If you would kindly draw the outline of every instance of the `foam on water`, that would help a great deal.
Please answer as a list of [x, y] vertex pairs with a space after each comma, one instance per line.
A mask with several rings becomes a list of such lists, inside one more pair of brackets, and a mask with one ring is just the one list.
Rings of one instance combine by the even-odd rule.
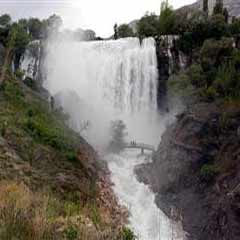
[[154, 200], [154, 195], [148, 186], [138, 182], [138, 181], [134, 173], [135, 166], [139, 164], [144, 162], [144, 157], [136, 157], [138, 153], [134, 151], [123, 152], [121, 155], [109, 155], [107, 158], [109, 162], [109, 167], [112, 173], [112, 179], [115, 184], [113, 189], [119, 198], [121, 203], [125, 206], [127, 206], [131, 214], [129, 220], [129, 225], [134, 231], [137, 236], [139, 240], [171, 240], [182, 239], [177, 225], [169, 220], [157, 207]]

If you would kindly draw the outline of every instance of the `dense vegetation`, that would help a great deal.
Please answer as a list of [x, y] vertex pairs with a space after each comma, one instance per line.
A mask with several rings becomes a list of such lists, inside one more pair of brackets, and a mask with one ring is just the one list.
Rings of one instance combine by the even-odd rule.
[[[230, 21], [227, 10], [223, 8], [221, 4], [216, 5], [213, 15], [209, 16], [203, 12], [192, 12], [187, 18], [183, 13], [176, 11], [174, 12], [165, 1], [162, 6], [161, 13], [159, 17], [153, 14], [144, 16], [138, 23], [138, 33], [139, 37], [153, 37], [157, 38], [163, 35], [174, 35], [179, 36], [173, 41], [174, 47], [170, 50], [178, 57], [179, 53], [183, 53], [186, 58], [185, 68], [179, 72], [179, 68], [174, 69], [174, 74], [169, 81], [169, 89], [173, 92], [181, 95], [186, 99], [190, 99], [189, 96], [207, 101], [212, 101], [217, 99], [232, 100], [236, 100], [240, 98], [240, 81], [239, 76], [240, 70], [239, 66], [240, 56], [239, 44], [240, 24], [240, 20], [235, 18]], [[183, 21], [177, 21], [178, 18]]]
[[57, 32], [62, 24], [62, 20], [59, 16], [55, 15], [50, 16], [48, 19], [40, 21], [39, 19], [35, 18], [25, 19], [21, 19], [16, 22], [13, 22], [8, 14], [3, 14], [5, 15], [0, 16], [0, 43], [7, 49], [7, 53], [5, 59], [8, 63], [14, 60], [15, 71], [19, 68], [21, 58], [26, 48], [30, 41], [45, 39], [51, 34]]
[[168, 1], [163, 1], [161, 7], [160, 15], [158, 16], [153, 13], [146, 13], [136, 24], [136, 29], [129, 25], [123, 24], [118, 27], [117, 23], [114, 27], [114, 37], [116, 38], [136, 36], [140, 38], [149, 37], [156, 37], [164, 35], [179, 35], [181, 38], [181, 50], [188, 53], [191, 50], [202, 45], [204, 41], [209, 38], [214, 38], [218, 39], [224, 36], [230, 37], [239, 33], [240, 29], [240, 20], [235, 18], [230, 19], [227, 9], [222, 7], [224, 6], [219, 3], [216, 4], [213, 15], [211, 17], [205, 12], [193, 9], [184, 11], [178, 10], [174, 11], [172, 7], [168, 3]]

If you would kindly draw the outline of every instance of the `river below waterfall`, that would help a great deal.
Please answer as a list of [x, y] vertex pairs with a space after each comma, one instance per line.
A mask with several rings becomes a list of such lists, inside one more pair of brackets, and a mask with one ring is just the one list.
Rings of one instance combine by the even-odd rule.
[[[129, 142], [133, 140], [147, 144], [158, 145], [166, 125], [167, 116], [159, 116], [157, 108], [157, 100], [158, 78], [156, 50], [154, 38], [144, 39], [142, 43], [136, 37], [114, 41], [80, 42], [58, 39], [51, 39], [46, 48], [46, 53], [45, 65], [46, 77], [44, 85], [55, 99], [55, 104], [62, 108], [69, 117], [69, 125], [83, 136], [102, 154], [111, 140], [110, 128], [112, 121], [121, 120], [124, 124], [128, 133], [126, 141]], [[129, 226], [137, 236], [139, 240], [183, 240], [181, 226], [170, 221], [155, 204], [153, 192], [145, 185], [137, 180], [134, 170], [136, 166], [147, 161], [146, 157], [139, 155], [140, 151], [130, 150], [117, 155], [111, 154], [104, 154], [111, 172], [111, 176], [115, 191], [120, 203], [128, 208], [130, 214], [129, 219]], [[22, 63], [22, 67], [27, 66], [31, 59], [27, 54]]]
[[121, 204], [127, 207], [130, 213], [129, 221], [129, 225], [133, 230], [137, 237], [141, 240], [168, 240], [177, 239], [174, 234], [176, 234], [175, 226], [171, 222], [157, 207], [154, 201], [154, 195], [149, 187], [138, 181], [134, 173], [134, 168], [139, 164], [143, 163], [146, 161], [144, 156], [139, 156], [139, 151], [126, 151], [119, 155], [108, 155], [107, 158], [109, 164], [109, 168], [112, 174], [112, 180], [114, 184], [114, 190], [119, 199]]
[[148, 186], [138, 181], [134, 171], [136, 166], [145, 162], [148, 161], [146, 157], [139, 155], [139, 151], [130, 150], [118, 155], [113, 155], [113, 154], [106, 156], [111, 174], [111, 178], [114, 185], [114, 191], [122, 205], [127, 207], [130, 213], [129, 221], [129, 225], [136, 235], [138, 240], [178, 240], [183, 239], [182, 234], [181, 227], [169, 220], [160, 209], [159, 210], [155, 203], [155, 196]]

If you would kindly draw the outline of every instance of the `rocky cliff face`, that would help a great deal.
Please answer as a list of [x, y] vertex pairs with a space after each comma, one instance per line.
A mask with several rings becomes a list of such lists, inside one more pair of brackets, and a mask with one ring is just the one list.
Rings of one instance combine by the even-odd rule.
[[[239, 0], [222, 0], [223, 2], [224, 7], [227, 8], [231, 17], [239, 17], [240, 15], [240, 4]], [[209, 13], [212, 14], [214, 8], [218, 0], [208, 0], [208, 5]], [[193, 6], [196, 8], [203, 10], [203, 6], [204, 0], [200, 0]]]
[[195, 240], [235, 240], [240, 239], [240, 179], [239, 170], [240, 166], [239, 162], [240, 158], [240, 140], [238, 131], [240, 116], [239, 106], [227, 106], [221, 107], [214, 104], [201, 103], [193, 107], [185, 113], [179, 116], [174, 124], [169, 126], [155, 155], [153, 162], [143, 166], [137, 170], [138, 176], [144, 182], [150, 185], [157, 195], [156, 200], [159, 207], [170, 217], [178, 220], [182, 220], [184, 228], [188, 233], [188, 239]]
[[186, 57], [179, 50], [176, 45], [176, 41], [178, 38], [178, 36], [172, 35], [166, 35], [155, 39], [156, 41], [156, 52], [158, 64], [158, 92], [157, 99], [158, 107], [160, 111], [164, 112], [168, 109], [167, 102], [167, 86], [168, 80], [171, 74], [181, 69], [185, 68], [185, 64], [183, 60]]

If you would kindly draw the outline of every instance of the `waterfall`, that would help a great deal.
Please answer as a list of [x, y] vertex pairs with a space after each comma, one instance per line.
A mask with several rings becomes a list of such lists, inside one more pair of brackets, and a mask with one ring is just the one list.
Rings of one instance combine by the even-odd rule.
[[[109, 130], [110, 121], [120, 119], [126, 124], [128, 133], [127, 141], [133, 140], [150, 144], [156, 146], [160, 143], [161, 136], [165, 128], [166, 117], [159, 116], [157, 109], [157, 97], [158, 77], [155, 41], [151, 38], [145, 39], [142, 43], [136, 38], [129, 38], [113, 41], [80, 42], [68, 41], [53, 41], [48, 44], [48, 55], [45, 63], [47, 71], [47, 81], [43, 84], [54, 95], [56, 100], [70, 116], [70, 124], [76, 131], [81, 131], [84, 122], [89, 121], [91, 126], [86, 131], [80, 132], [101, 152], [110, 141]], [[108, 162], [114, 185], [114, 190], [119, 199], [120, 203], [128, 207], [130, 212], [129, 225], [139, 237], [140, 240], [162, 240], [183, 239], [175, 236], [177, 226], [170, 221], [156, 206], [153, 192], [145, 185], [139, 182], [134, 172], [136, 166], [146, 161], [145, 157], [139, 157], [137, 152], [125, 152], [117, 155], [104, 153], [104, 157]]]
[[[59, 67], [63, 66], [68, 67], [63, 76], [59, 76], [59, 68], [55, 67], [49, 72], [51, 81], [48, 87], [54, 92], [59, 91], [66, 87], [69, 88], [68, 83], [68, 78], [75, 78], [77, 87], [81, 90], [81, 96], [89, 99], [91, 97], [97, 98], [97, 100], [111, 106], [113, 108], [122, 112], [134, 112], [144, 110], [157, 110], [157, 104], [156, 98], [157, 94], [157, 61], [155, 51], [155, 44], [153, 38], [145, 39], [141, 45], [138, 39], [134, 38], [129, 38], [116, 41], [82, 42], [71, 42], [71, 47], [69, 42], [61, 42], [57, 44], [52, 49], [52, 59]], [[55, 81], [58, 81], [60, 85], [56, 89]], [[65, 78], [65, 81], [59, 81], [59, 78]], [[55, 56], [58, 52], [61, 56]], [[71, 66], [68, 63], [70, 60]]]
[[28, 46], [23, 56], [21, 57], [20, 62], [20, 67], [24, 73], [24, 78], [28, 77], [33, 79], [36, 80], [40, 70], [39, 68], [40, 62], [40, 57], [41, 45], [40, 41], [36, 40], [34, 41], [32, 41]]

